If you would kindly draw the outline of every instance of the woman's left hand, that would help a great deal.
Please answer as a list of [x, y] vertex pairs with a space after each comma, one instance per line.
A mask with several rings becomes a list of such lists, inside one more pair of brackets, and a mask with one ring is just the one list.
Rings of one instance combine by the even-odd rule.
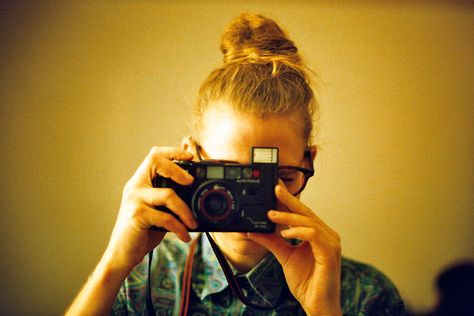
[[274, 188], [277, 198], [290, 212], [270, 210], [268, 216], [274, 223], [289, 227], [281, 231], [281, 236], [286, 238], [303, 240], [298, 246], [291, 245], [282, 238], [276, 234], [267, 234], [249, 233], [248, 237], [271, 251], [282, 266], [288, 286], [292, 294], [301, 304], [307, 315], [341, 315], [340, 298], [341, 251], [340, 236], [326, 224], [296, 197], [289, 193], [281, 183]]

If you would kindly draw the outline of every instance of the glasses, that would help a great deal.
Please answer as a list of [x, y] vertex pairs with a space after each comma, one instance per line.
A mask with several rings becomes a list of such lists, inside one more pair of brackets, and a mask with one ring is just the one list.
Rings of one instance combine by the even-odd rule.
[[[311, 152], [309, 149], [306, 149], [304, 153], [304, 159], [308, 164], [311, 168], [305, 168], [296, 166], [284, 165], [278, 167], [278, 176], [284, 183], [286, 187], [291, 194], [295, 196], [299, 195], [304, 189], [308, 181], [314, 174], [313, 162]], [[202, 151], [202, 146], [197, 143], [195, 143], [197, 158], [201, 161], [210, 161], [222, 163], [227, 163], [238, 164], [238, 162], [227, 160], [213, 159], [203, 158]]]

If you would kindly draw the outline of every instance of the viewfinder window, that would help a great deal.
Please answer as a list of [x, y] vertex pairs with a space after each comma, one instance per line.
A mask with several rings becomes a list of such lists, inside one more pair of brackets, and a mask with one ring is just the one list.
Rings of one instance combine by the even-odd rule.
[[223, 179], [224, 177], [224, 167], [222, 166], [208, 166], [207, 169], [207, 178], [210, 179]]

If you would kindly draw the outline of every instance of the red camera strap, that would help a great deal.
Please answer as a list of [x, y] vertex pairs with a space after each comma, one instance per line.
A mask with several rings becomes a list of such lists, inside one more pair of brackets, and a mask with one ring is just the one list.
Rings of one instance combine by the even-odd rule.
[[182, 315], [186, 316], [188, 311], [190, 291], [191, 287], [192, 274], [192, 270], [194, 259], [195, 252], [198, 244], [201, 238], [201, 233], [191, 242], [188, 255], [186, 259], [185, 266], [183, 273], [181, 293], [180, 307], [179, 314], [181, 316]]

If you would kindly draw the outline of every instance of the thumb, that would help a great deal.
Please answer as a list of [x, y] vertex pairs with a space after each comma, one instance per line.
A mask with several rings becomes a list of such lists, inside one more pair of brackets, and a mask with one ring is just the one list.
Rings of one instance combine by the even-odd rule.
[[277, 260], [283, 265], [287, 260], [290, 255], [292, 250], [292, 246], [290, 245], [283, 239], [279, 236], [275, 234], [252, 233], [248, 233], [247, 236], [250, 239], [263, 246], [273, 253]]

